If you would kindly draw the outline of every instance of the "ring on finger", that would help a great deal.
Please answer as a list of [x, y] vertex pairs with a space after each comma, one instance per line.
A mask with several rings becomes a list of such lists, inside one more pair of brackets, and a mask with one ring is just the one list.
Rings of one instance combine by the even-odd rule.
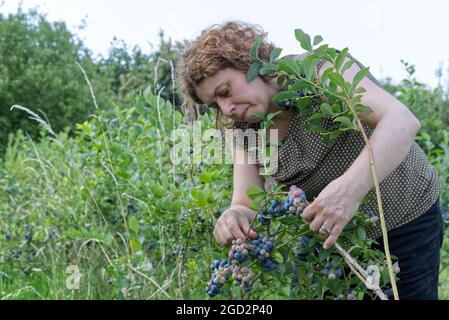
[[325, 228], [324, 223], [320, 228], [320, 230], [327, 234], [330, 234], [332, 232], [332, 228], [326, 227]]

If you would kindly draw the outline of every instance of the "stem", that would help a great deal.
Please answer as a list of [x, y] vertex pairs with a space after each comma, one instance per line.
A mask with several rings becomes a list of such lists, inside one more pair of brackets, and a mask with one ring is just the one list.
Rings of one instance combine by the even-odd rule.
[[346, 100], [347, 103], [357, 122], [357, 124], [362, 134], [366, 144], [369, 156], [371, 169], [375, 188], [377, 204], [379, 209], [379, 215], [381, 224], [382, 234], [384, 245], [384, 249], [387, 261], [390, 279], [393, 290], [395, 300], [399, 300], [399, 296], [393, 267], [390, 253], [387, 230], [382, 205], [379, 183], [372, 152], [371, 145], [358, 115], [355, 111], [352, 105], [352, 101]]
[[379, 287], [375, 284], [369, 283], [366, 279], [368, 275], [367, 274], [365, 270], [358, 264], [356, 260], [337, 243], [335, 243], [335, 248], [344, 259], [345, 261], [351, 269], [354, 274], [361, 280], [368, 289], [373, 290], [374, 293], [382, 300], [388, 300], [388, 298]]

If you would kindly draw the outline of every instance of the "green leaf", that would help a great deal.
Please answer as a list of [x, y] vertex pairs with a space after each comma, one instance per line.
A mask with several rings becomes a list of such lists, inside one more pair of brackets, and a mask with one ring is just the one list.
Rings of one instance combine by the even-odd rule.
[[315, 79], [316, 65], [316, 59], [314, 58], [306, 58], [304, 61], [304, 70], [306, 77], [306, 79], [310, 80], [314, 80]]
[[355, 91], [356, 94], [362, 94], [366, 92], [366, 89], [362, 87], [358, 87]]
[[326, 83], [329, 78], [329, 74], [333, 73], [332, 68], [329, 68], [325, 70], [324, 71], [321, 76], [320, 81], [323, 86], [327, 84]]
[[358, 113], [370, 113], [374, 111], [369, 107], [361, 104], [357, 104], [356, 106], [355, 104], [355, 111]]
[[341, 71], [341, 75], [342, 74], [347, 70], [350, 69], [355, 62], [353, 61], [355, 60], [350, 60], [346, 62], [343, 67]]
[[296, 29], [295, 31], [295, 35], [296, 39], [300, 42], [301, 47], [309, 52], [313, 50], [312, 44], [311, 43], [311, 39], [309, 35], [305, 33], [302, 29]]
[[287, 78], [283, 75], [282, 75], [278, 77], [277, 81], [277, 85], [282, 87], [283, 86], [286, 79]]
[[341, 116], [336, 118], [332, 121], [335, 122], [342, 123], [344, 125], [349, 128], [351, 128], [353, 127], [352, 123], [350, 119], [344, 116]]
[[[298, 99], [295, 105], [301, 109], [308, 107], [310, 105], [312, 98], [310, 97], [305, 97]], [[312, 112], [313, 114], [313, 110], [311, 109], [307, 109], [307, 112]]]
[[130, 243], [132, 248], [134, 251], [135, 252], [140, 251], [141, 249], [141, 245], [137, 240], [133, 239], [131, 239]]
[[211, 183], [213, 180], [212, 173], [205, 171], [204, 171], [199, 175], [199, 179], [204, 182], [207, 183]]
[[132, 232], [137, 233], [138, 231], [138, 222], [136, 217], [135, 216], [131, 216], [129, 219], [129, 223], [128, 221], [129, 228]]
[[261, 74], [259, 75], [266, 75], [275, 73], [277, 70], [277, 65], [271, 64], [264, 64], [260, 69], [259, 73]]
[[345, 88], [345, 80], [340, 74], [333, 72], [328, 74], [328, 79], [329, 77], [330, 81], [339, 86], [342, 88]]
[[313, 88], [313, 85], [305, 81], [301, 80], [297, 81], [288, 87], [288, 90], [291, 91], [296, 91], [300, 89], [309, 89]]
[[340, 130], [335, 130], [324, 136], [323, 139], [325, 143], [331, 143], [345, 132]]
[[337, 58], [334, 65], [336, 71], [339, 72], [340, 72], [340, 69], [344, 61], [348, 51], [348, 48], [344, 48], [339, 54], [338, 52]]
[[268, 121], [272, 120], [275, 116], [281, 113], [282, 113], [282, 111], [278, 111], [278, 112], [268, 114], [266, 118]]
[[251, 55], [256, 62], [258, 58], [259, 49], [261, 44], [261, 39], [257, 35], [254, 43], [251, 49]]
[[314, 46], [317, 45], [323, 41], [323, 40], [322, 36], [318, 35], [314, 37], [313, 44]]
[[336, 103], [337, 104], [333, 104], [332, 107], [333, 112], [338, 114], [339, 113], [343, 112], [342, 107], [341, 105]]
[[366, 232], [364, 227], [360, 226], [359, 225], [356, 229], [356, 235], [359, 241], [362, 241], [366, 239]]
[[269, 61], [271, 63], [273, 63], [278, 57], [281, 53], [283, 49], [281, 48], [274, 48], [270, 54]]
[[278, 61], [277, 62], [277, 63], [280, 69], [280, 71], [284, 71], [289, 74], [295, 76], [299, 78], [301, 77], [301, 70], [297, 62], [293, 61], [289, 59], [282, 59]]
[[288, 90], [289, 91], [282, 91], [277, 94], [274, 96], [273, 96], [272, 100], [279, 101], [283, 100], [287, 100], [291, 99], [298, 98], [298, 96], [296, 93], [296, 92]]
[[357, 86], [369, 73], [369, 67], [365, 67], [358, 71], [354, 78], [351, 86], [351, 90], [354, 90]]
[[148, 85], [143, 92], [143, 96], [146, 102], [150, 104], [153, 100], [154, 97], [152, 93], [152, 86], [150, 85]]
[[331, 106], [327, 103], [324, 103], [320, 105], [320, 110], [324, 115], [330, 117], [334, 115], [332, 114], [334, 114]]
[[321, 119], [323, 118], [323, 114], [318, 112], [314, 114], [310, 117], [308, 119], [309, 122], [316, 122], [316, 121]]
[[254, 62], [250, 67], [247, 73], [247, 82], [249, 83], [256, 79], [259, 75], [259, 71], [261, 67], [261, 64], [258, 62]]
[[246, 192], [246, 194], [249, 198], [253, 199], [254, 198], [262, 195], [265, 194], [265, 191], [261, 188], [258, 186], [253, 186], [249, 188], [248, 188]]

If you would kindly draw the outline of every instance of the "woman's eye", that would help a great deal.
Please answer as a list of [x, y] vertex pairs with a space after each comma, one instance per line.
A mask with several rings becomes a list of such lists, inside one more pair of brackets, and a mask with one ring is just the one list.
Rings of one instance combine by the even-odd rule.
[[221, 91], [218, 93], [219, 96], [224, 97], [228, 95], [229, 94], [229, 90], [227, 89], [225, 89]]

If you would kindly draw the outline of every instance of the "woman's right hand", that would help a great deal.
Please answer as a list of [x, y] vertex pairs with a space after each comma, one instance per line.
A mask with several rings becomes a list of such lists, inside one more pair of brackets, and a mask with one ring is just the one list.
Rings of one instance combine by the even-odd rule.
[[230, 245], [233, 240], [237, 239], [241, 239], [245, 241], [248, 237], [253, 238], [257, 237], [257, 233], [252, 229], [249, 231], [249, 235], [247, 235], [250, 225], [250, 220], [255, 216], [255, 212], [247, 207], [241, 206], [234, 206], [223, 212], [223, 213], [217, 222], [213, 233], [217, 241], [223, 245]]

